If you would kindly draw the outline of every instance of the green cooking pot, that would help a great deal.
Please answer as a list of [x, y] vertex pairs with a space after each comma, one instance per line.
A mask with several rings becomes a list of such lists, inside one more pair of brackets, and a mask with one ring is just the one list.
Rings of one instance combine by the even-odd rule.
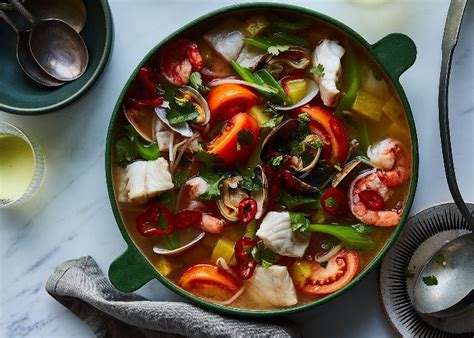
[[[105, 163], [108, 191], [111, 204], [118, 226], [128, 246], [126, 251], [112, 263], [109, 269], [109, 277], [113, 285], [120, 290], [126, 292], [135, 291], [151, 280], [156, 278], [171, 290], [203, 307], [220, 312], [236, 315], [258, 316], [272, 316], [291, 313], [311, 308], [329, 301], [341, 295], [355, 285], [373, 269], [393, 244], [398, 236], [411, 208], [416, 187], [418, 174], [418, 162], [419, 158], [416, 132], [413, 118], [410, 107], [402, 87], [399, 82], [400, 75], [412, 65], [416, 58], [416, 48], [413, 41], [405, 35], [397, 33], [391, 34], [372, 45], [350, 28], [334, 19], [320, 13], [304, 8], [290, 5], [267, 3], [250, 3], [229, 6], [210, 13], [195, 20], [170, 35], [155, 46], [142, 60], [131, 75], [123, 89], [118, 99], [111, 118], [107, 137]], [[330, 24], [350, 36], [369, 52], [385, 72], [397, 91], [406, 112], [412, 141], [412, 157], [413, 161], [410, 188], [405, 207], [399, 224], [394, 230], [390, 238], [372, 261], [349, 283], [338, 291], [323, 298], [309, 303], [288, 308], [273, 310], [255, 310], [237, 309], [208, 302], [198, 298], [182, 289], [161, 275], [142, 254], [129, 235], [123, 222], [118, 208], [113, 189], [112, 178], [112, 165], [113, 137], [122, 113], [122, 101], [141, 67], [147, 63], [157, 52], [161, 47], [187, 30], [207, 20], [221, 15], [244, 10], [261, 10], [263, 9], [290, 12], [310, 16]]]

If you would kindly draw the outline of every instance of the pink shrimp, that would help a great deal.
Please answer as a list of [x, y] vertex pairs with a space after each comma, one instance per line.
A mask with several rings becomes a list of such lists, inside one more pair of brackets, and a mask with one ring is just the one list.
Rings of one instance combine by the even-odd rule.
[[202, 68], [203, 61], [196, 43], [186, 39], [179, 39], [165, 46], [161, 52], [160, 63], [160, 70], [167, 80], [179, 86], [188, 84], [190, 76], [193, 71], [200, 71]]
[[410, 166], [409, 155], [399, 140], [388, 138], [371, 147], [367, 150], [367, 154], [372, 164], [378, 169], [377, 174], [381, 181], [388, 187], [395, 187], [399, 186], [409, 179], [411, 167]]
[[195, 210], [201, 212], [202, 216], [200, 225], [200, 229], [208, 233], [216, 234], [220, 234], [223, 230], [225, 224], [225, 220], [216, 217], [209, 214], [206, 205], [201, 201], [196, 199], [207, 190], [208, 186], [207, 182], [200, 177], [194, 177], [186, 182], [185, 186], [183, 187], [187, 193], [186, 199], [183, 210]]
[[362, 191], [369, 190], [377, 192], [386, 202], [391, 195], [391, 191], [389, 189], [380, 178], [378, 174], [379, 170], [372, 170], [361, 174], [353, 181], [349, 190], [349, 202], [351, 211], [355, 217], [366, 224], [384, 227], [389, 227], [397, 225], [400, 220], [400, 215], [403, 209], [395, 210], [372, 210], [366, 207], [359, 195]]

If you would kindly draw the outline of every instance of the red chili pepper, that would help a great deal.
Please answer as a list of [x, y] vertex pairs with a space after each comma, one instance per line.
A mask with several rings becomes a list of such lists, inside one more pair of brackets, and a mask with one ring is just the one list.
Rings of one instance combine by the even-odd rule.
[[147, 90], [149, 94], [153, 97], [157, 97], [156, 89], [158, 84], [156, 80], [156, 73], [151, 69], [147, 67], [141, 67], [139, 73], [139, 77], [141, 81]]
[[257, 265], [256, 261], [251, 255], [251, 251], [257, 244], [257, 240], [249, 238], [244, 236], [237, 241], [235, 245], [234, 251], [234, 255], [237, 263], [236, 268], [236, 272], [239, 278], [243, 280], [247, 280], [252, 276]]
[[369, 190], [364, 190], [362, 191], [358, 194], [360, 199], [365, 206], [369, 209], [374, 210], [381, 210], [385, 207], [385, 202], [383, 198], [377, 191], [368, 189]]
[[202, 218], [202, 213], [198, 211], [194, 210], [184, 210], [180, 212], [175, 216], [175, 224], [176, 228], [180, 229], [184, 229], [193, 226], [200, 226]]
[[347, 213], [348, 209], [348, 200], [345, 194], [340, 190], [338, 188], [330, 187], [324, 194], [320, 199], [320, 203], [323, 209], [329, 214], [333, 216], [343, 216]]
[[254, 198], [246, 198], [242, 200], [241, 201], [238, 206], [238, 215], [239, 219], [242, 223], [247, 224], [255, 218], [257, 211], [257, 204]]
[[[164, 206], [158, 203], [152, 203], [145, 212], [137, 216], [136, 221], [136, 226], [138, 231], [142, 236], [147, 237], [152, 237], [159, 236], [168, 235], [172, 233], [174, 229], [174, 221], [172, 213]], [[162, 214], [166, 222], [166, 228], [162, 228], [164, 224], [161, 224], [160, 215]]]
[[150, 106], [157, 107], [162, 106], [164, 100], [161, 98], [156, 98], [154, 99], [138, 99], [140, 100], [132, 99], [128, 99], [127, 101], [128, 105], [135, 108], [139, 108], [141, 106]]

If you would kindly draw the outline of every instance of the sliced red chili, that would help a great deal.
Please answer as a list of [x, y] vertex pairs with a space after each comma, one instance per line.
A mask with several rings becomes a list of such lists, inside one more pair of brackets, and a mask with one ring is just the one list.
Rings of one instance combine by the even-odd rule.
[[320, 199], [320, 203], [323, 209], [329, 214], [337, 217], [346, 215], [348, 208], [348, 200], [345, 194], [340, 190], [338, 188], [330, 187], [324, 194]]
[[[174, 221], [172, 213], [163, 205], [158, 203], [151, 203], [145, 212], [137, 216], [136, 221], [136, 226], [138, 231], [142, 236], [147, 237], [152, 237], [159, 236], [168, 235], [172, 233], [174, 229]], [[164, 222], [160, 218], [161, 214], [164, 218]]]
[[234, 248], [234, 254], [237, 263], [236, 268], [236, 272], [239, 278], [243, 280], [249, 279], [253, 274], [257, 265], [256, 260], [251, 256], [251, 252], [253, 248], [257, 245], [257, 240], [249, 238], [244, 236], [237, 241]]
[[381, 210], [384, 208], [385, 204], [384, 198], [380, 195], [377, 191], [368, 189], [369, 190], [364, 190], [362, 191], [358, 194], [360, 199], [365, 206], [369, 209], [374, 210]]
[[193, 226], [200, 226], [202, 218], [202, 213], [198, 211], [194, 210], [184, 210], [180, 212], [175, 216], [175, 224], [176, 228], [180, 229], [184, 229]]
[[254, 198], [246, 198], [240, 201], [238, 208], [238, 215], [239, 219], [242, 223], [247, 224], [255, 218], [257, 211], [257, 204]]

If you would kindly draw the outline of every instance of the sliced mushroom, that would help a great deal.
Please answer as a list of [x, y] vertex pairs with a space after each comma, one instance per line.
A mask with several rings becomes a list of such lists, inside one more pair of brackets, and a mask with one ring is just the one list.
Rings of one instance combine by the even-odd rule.
[[256, 200], [257, 206], [257, 211], [255, 219], [260, 219], [265, 212], [268, 205], [269, 199], [269, 188], [268, 181], [264, 172], [263, 168], [259, 165], [255, 169], [255, 175], [261, 180], [262, 184], [262, 190], [250, 192], [250, 197]]
[[303, 70], [307, 68], [311, 63], [311, 52], [307, 49], [303, 47], [295, 46], [290, 46], [288, 50], [280, 53], [276, 56], [268, 53], [263, 61], [266, 67], [272, 74], [281, 76], [290, 73], [294, 72], [296, 70]]
[[239, 183], [243, 178], [239, 175], [230, 174], [234, 175], [227, 178], [222, 181], [221, 190], [221, 198], [216, 202], [217, 206], [223, 217], [230, 221], [238, 221], [238, 208], [239, 204], [244, 198], [248, 198], [249, 194], [244, 190], [239, 187]]
[[123, 109], [125, 117], [128, 121], [142, 138], [149, 142], [154, 142], [153, 129], [155, 118], [156, 118], [152, 107], [143, 107], [139, 108], [131, 107], [129, 108], [123, 105]]
[[208, 123], [210, 119], [210, 111], [207, 103], [205, 99], [198, 91], [191, 87], [187, 86], [182, 86], [178, 91], [176, 95], [177, 98], [186, 100], [191, 102], [198, 112], [200, 116], [192, 122], [199, 124], [204, 125]]

